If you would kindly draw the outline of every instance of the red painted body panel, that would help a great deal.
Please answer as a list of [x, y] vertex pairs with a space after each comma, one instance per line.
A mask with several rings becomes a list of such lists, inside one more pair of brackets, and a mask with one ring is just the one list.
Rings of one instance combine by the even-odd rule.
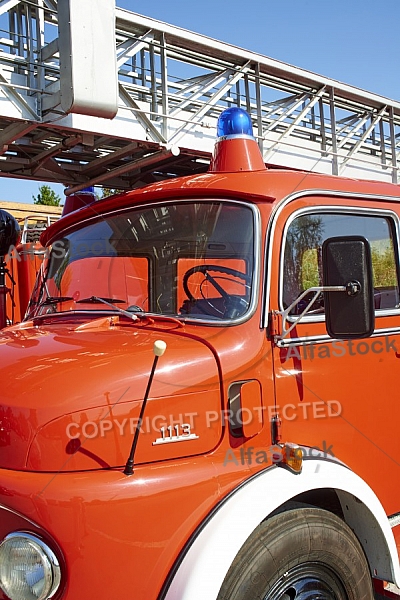
[[[106, 357], [104, 344], [91, 333], [82, 338], [61, 325], [47, 326], [46, 335], [40, 330], [36, 333], [50, 353], [44, 356], [35, 347], [26, 365], [26, 392], [18, 400], [18, 422], [25, 432], [34, 421], [31, 415], [20, 410], [29, 397], [41, 398], [37, 412], [39, 441], [30, 443], [29, 460], [38, 462], [27, 467], [23, 475], [17, 470], [0, 470], [0, 504], [11, 508], [40, 525], [37, 531], [61, 547], [68, 579], [67, 597], [101, 597], [106, 586], [116, 597], [144, 599], [156, 598], [176, 557], [191, 535], [218, 502], [241, 482], [266, 465], [249, 464], [240, 458], [240, 448], [254, 445], [252, 440], [230, 439], [222, 411], [217, 361], [224, 376], [223, 396], [228, 382], [243, 379], [251, 369], [252, 376], [261, 382], [266, 403], [273, 404], [272, 364], [267, 342], [255, 318], [252, 325], [248, 323], [232, 328], [228, 340], [209, 327], [194, 328], [195, 340], [190, 333], [159, 328], [144, 329], [140, 326], [131, 325], [100, 333], [108, 337]], [[103, 412], [92, 415], [105, 390], [114, 390], [108, 385], [113, 381], [117, 396], [129, 388], [136, 391], [138, 399], [143, 393], [147, 380], [144, 364], [151, 364], [151, 341], [158, 338], [167, 340], [168, 350], [154, 380], [148, 415], [166, 410], [178, 420], [183, 410], [190, 413], [203, 447], [197, 448], [194, 441], [168, 445], [164, 452], [179, 446], [180, 459], [155, 462], [159, 457], [150, 456], [147, 437], [153, 440], [156, 434], [153, 429], [140, 435], [134, 476], [126, 477], [121, 468], [111, 470], [98, 463], [99, 459], [107, 461], [111, 446], [114, 454], [118, 446], [120, 461], [127, 458], [132, 435], [127, 428], [115, 441], [114, 430], [84, 441], [83, 447], [89, 454], [68, 455], [66, 451], [65, 419], [56, 419], [55, 414], [80, 405], [82, 414], [99, 425]], [[143, 353], [139, 364], [135, 358], [135, 346], [131, 345], [127, 358], [121, 353], [113, 359], [113, 351], [122, 346], [127, 336], [139, 343]], [[92, 339], [93, 353], [103, 356], [84, 358], [79, 369], [79, 397], [76, 393], [77, 383], [72, 371], [77, 365], [68, 358], [88, 352]], [[105, 373], [94, 382], [92, 372], [103, 362], [110, 361], [110, 375], [118, 369], [121, 380], [107, 380]], [[268, 426], [264, 426], [257, 445], [267, 449], [270, 444]], [[46, 370], [48, 376], [38, 375], [50, 354], [58, 357], [57, 363]], [[4, 512], [2, 520], [4, 535], [14, 527], [14, 521]], [[211, 396], [214, 384], [214, 401], [209, 412], [201, 396]], [[10, 450], [21, 444], [26, 452], [25, 435], [13, 440]], [[13, 339], [16, 328], [2, 332], [4, 340]], [[158, 397], [167, 406], [153, 410]], [[203, 355], [203, 363], [199, 369], [188, 359], [195, 356], [197, 366]], [[235, 447], [236, 461], [225, 453]], [[47, 447], [45, 421], [50, 421]], [[41, 441], [42, 453], [33, 454]], [[35, 531], [29, 523], [21, 528]], [[140, 464], [150, 457], [153, 464]], [[52, 473], [43, 472], [50, 463]], [[32, 329], [23, 330], [32, 336]], [[206, 345], [197, 340], [204, 337]]]
[[[397, 434], [399, 410], [393, 396], [400, 367], [400, 337], [395, 333], [359, 340], [336, 341], [329, 339], [322, 344], [307, 347], [299, 346], [298, 351], [274, 348], [274, 358], [276, 378], [277, 404], [281, 406], [287, 404], [288, 397], [295, 408], [287, 408], [283, 417], [283, 430], [290, 439], [297, 439], [299, 430], [307, 446], [320, 446], [322, 435], [328, 446], [332, 445], [333, 452], [365, 480], [377, 494], [389, 515], [399, 512], [399, 503], [393, 491], [393, 473], [399, 469], [398, 456], [400, 449], [400, 440]], [[274, 256], [280, 256], [283, 224], [295, 210], [311, 204], [324, 207], [332, 205], [332, 198], [315, 195], [292, 202], [282, 211], [277, 224], [277, 234], [274, 240]], [[325, 333], [325, 324], [300, 322], [293, 333], [293, 337], [314, 337]], [[279, 284], [278, 261], [273, 260], [271, 275], [271, 310], [278, 310]], [[398, 327], [400, 323], [399, 315], [383, 316], [376, 317], [375, 329], [385, 330]], [[335, 206], [364, 208], [367, 202], [350, 198], [344, 193], [344, 198], [334, 198]], [[378, 210], [398, 210], [396, 203], [369, 200], [368, 208]], [[333, 416], [327, 419], [330, 410]]]
[[[221, 393], [217, 362], [210, 348], [189, 336], [178, 335], [163, 328], [157, 331], [133, 325], [110, 325], [106, 331], [76, 330], [60, 323], [49, 327], [16, 327], [5, 330], [0, 339], [0, 344], [8, 350], [6, 359], [2, 364], [3, 378], [9, 377], [9, 382], [3, 396], [3, 403], [7, 408], [2, 423], [10, 423], [10, 434], [2, 444], [1, 467], [45, 471], [74, 470], [89, 468], [123, 466], [126, 461], [152, 361], [152, 345], [159, 335], [168, 342], [168, 354], [159, 369], [155, 379], [137, 454], [137, 462], [148, 462], [182, 455], [182, 447], [169, 446], [167, 450], [151, 446], [164, 422], [166, 427], [175, 415], [182, 415], [181, 421], [185, 421], [186, 413], [193, 412], [187, 417], [196, 420], [196, 428], [205, 433], [207, 412], [221, 412]], [[189, 455], [212, 450], [217, 444], [221, 435], [221, 426], [219, 422], [196, 441], [187, 442]], [[86, 438], [83, 452], [74, 453], [70, 441], [80, 436]], [[196, 357], [196, 375], [187, 378], [191, 355]], [[33, 411], [31, 404], [33, 396], [37, 399]], [[23, 368], [19, 365], [23, 356]]]
[[[282, 440], [328, 451], [360, 475], [377, 494], [388, 515], [399, 513], [399, 436], [400, 406], [397, 400], [400, 342], [394, 333], [395, 343], [380, 354], [367, 353], [327, 359], [317, 352], [310, 358], [288, 356], [288, 349], [278, 348], [263, 325], [263, 314], [279, 310], [282, 231], [294, 210], [313, 205], [360, 206], [399, 212], [400, 188], [387, 184], [363, 182], [295, 172], [261, 170], [256, 172], [210, 173], [157, 184], [92, 204], [62, 218], [46, 231], [41, 242], [49, 244], [98, 217], [136, 205], [169, 200], [215, 199], [236, 200], [256, 204], [259, 218], [258, 276], [257, 297], [248, 316], [231, 324], [207, 323], [158, 317], [130, 321], [120, 315], [94, 317], [71, 312], [39, 317], [2, 331], [0, 335], [0, 361], [3, 386], [1, 396], [0, 504], [4, 506], [0, 520], [0, 537], [18, 528], [40, 533], [58, 552], [63, 566], [63, 599], [106, 598], [156, 600], [173, 566], [193, 534], [223, 498], [254, 473], [272, 466], [270, 419], [279, 404], [282, 417]], [[133, 476], [123, 475], [153, 361], [152, 344], [160, 339], [167, 343], [167, 352], [159, 358], [138, 442]], [[252, 419], [244, 437], [236, 434], [228, 412], [233, 387], [243, 385], [243, 401]], [[302, 197], [284, 206], [277, 218], [266, 265], [265, 261], [271, 216], [284, 198], [296, 193]], [[163, 445], [162, 435], [188, 425], [196, 437]], [[320, 336], [326, 333], [324, 322], [298, 324], [295, 336]], [[245, 450], [250, 447], [269, 454], [269, 463], [243, 460]], [[400, 314], [378, 316], [379, 329], [400, 327]], [[364, 343], [380, 340], [386, 349], [386, 333]], [[318, 190], [331, 190], [332, 196], [318, 195]], [[256, 406], [252, 407], [249, 395], [254, 394]], [[301, 196], [301, 191], [316, 190]]]

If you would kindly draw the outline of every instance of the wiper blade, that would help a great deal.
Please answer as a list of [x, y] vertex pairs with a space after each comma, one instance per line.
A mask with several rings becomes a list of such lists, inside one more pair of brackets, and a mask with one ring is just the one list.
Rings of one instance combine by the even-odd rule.
[[40, 303], [40, 306], [47, 305], [51, 305], [69, 301], [74, 300], [74, 298], [69, 296], [60, 296], [56, 297], [48, 296], [44, 301]]
[[125, 301], [120, 299], [114, 298], [102, 297], [92, 296], [87, 298], [81, 299], [76, 301], [77, 304], [82, 303], [102, 303], [109, 304], [124, 303]]
[[116, 311], [129, 317], [131, 320], [135, 321], [139, 318], [136, 314], [129, 312], [121, 308], [115, 304], [116, 302], [120, 303], [124, 303], [126, 301], [118, 299], [98, 297], [96, 296], [91, 296], [90, 298], [82, 299], [75, 302], [78, 303], [101, 303], [106, 305], [112, 308]]

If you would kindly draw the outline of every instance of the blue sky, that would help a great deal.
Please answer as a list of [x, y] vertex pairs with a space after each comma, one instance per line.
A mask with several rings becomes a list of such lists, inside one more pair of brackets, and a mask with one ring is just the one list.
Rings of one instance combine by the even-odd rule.
[[[218, 39], [351, 85], [400, 101], [400, 82], [398, 72], [398, 63], [400, 52], [400, 0], [250, 0], [240, 2], [236, 0], [202, 0], [198, 3], [186, 0], [149, 0], [142, 2], [131, 0], [116, 0], [117, 6]], [[32, 196], [37, 194], [42, 183], [0, 178], [0, 200], [32, 202]], [[50, 185], [63, 198], [63, 185]]]
[[193, 1], [181, 0], [148, 0], [142, 3], [131, 0], [116, 0], [117, 6], [215, 38], [314, 72], [400, 101], [400, 85], [397, 68], [400, 46], [399, 24], [400, 20], [400, 0], [249, 0], [240, 2], [236, 0], [201, 0], [194, 11]]

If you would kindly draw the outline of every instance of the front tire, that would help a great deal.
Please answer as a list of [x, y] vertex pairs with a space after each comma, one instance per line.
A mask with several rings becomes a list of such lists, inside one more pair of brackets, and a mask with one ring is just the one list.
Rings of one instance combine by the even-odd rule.
[[358, 539], [341, 519], [330, 512], [316, 508], [301, 508], [280, 513], [261, 523], [241, 548], [226, 575], [217, 600], [374, 600], [371, 577], [367, 561]]

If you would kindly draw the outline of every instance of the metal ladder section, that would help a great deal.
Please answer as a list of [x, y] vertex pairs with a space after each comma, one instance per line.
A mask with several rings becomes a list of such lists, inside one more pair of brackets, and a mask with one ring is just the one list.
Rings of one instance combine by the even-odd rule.
[[207, 168], [215, 137], [217, 118], [223, 109], [233, 106], [243, 107], [251, 113], [256, 136], [267, 164], [337, 175], [392, 182], [399, 182], [400, 132], [400, 103], [216, 40], [118, 8], [116, 12], [115, 42], [119, 93], [118, 113], [112, 120], [63, 112], [60, 103], [60, 60], [58, 38], [57, 0], [0, 0], [0, 175], [64, 183], [70, 192], [92, 185], [123, 189], [129, 189], [169, 177], [204, 172]]
[[21, 229], [21, 244], [35, 243], [39, 241], [41, 233], [42, 233], [53, 223], [58, 220], [59, 216], [57, 215], [41, 214], [37, 213], [35, 214], [30, 214], [19, 220], [19, 222]]

